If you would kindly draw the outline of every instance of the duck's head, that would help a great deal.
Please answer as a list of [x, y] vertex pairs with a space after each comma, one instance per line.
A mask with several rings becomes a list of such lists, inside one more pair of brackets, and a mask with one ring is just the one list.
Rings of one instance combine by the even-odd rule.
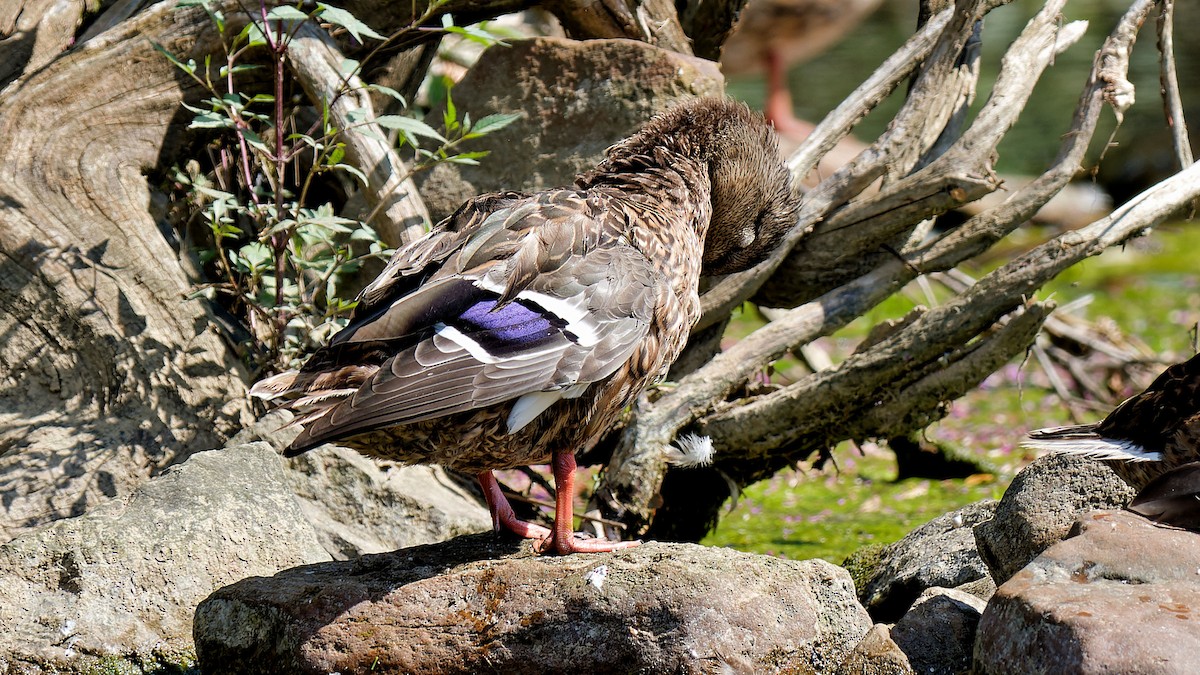
[[[589, 183], [602, 175], [637, 171], [652, 166], [676, 169], [693, 183], [709, 188], [712, 216], [704, 232], [703, 275], [720, 275], [744, 270], [765, 259], [797, 220], [798, 199], [792, 195], [790, 175], [781, 158], [775, 133], [761, 117], [743, 104], [722, 98], [709, 97], [689, 100], [653, 117], [638, 133], [609, 149], [608, 158], [595, 171], [580, 178]], [[689, 168], [694, 172], [707, 172], [700, 176], [687, 176]]]
[[775, 133], [761, 118], [743, 105], [722, 101], [723, 105], [714, 111], [722, 116], [714, 123], [718, 131], [711, 142], [712, 153], [708, 159], [713, 212], [705, 238], [702, 273], [706, 275], [727, 274], [747, 269], [767, 258], [797, 221], [798, 200], [792, 193], [790, 175], [780, 156]]

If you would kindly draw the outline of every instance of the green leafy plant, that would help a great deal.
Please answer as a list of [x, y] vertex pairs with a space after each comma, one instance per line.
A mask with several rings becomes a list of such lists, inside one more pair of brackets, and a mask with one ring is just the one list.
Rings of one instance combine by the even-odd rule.
[[[214, 0], [181, 0], [179, 7], [202, 7], [217, 29], [223, 49], [224, 62], [185, 60], [156, 44], [156, 48], [207, 93], [197, 105], [183, 104], [193, 115], [189, 127], [213, 134], [206, 148], [209, 169], [196, 160], [173, 170], [171, 178], [186, 197], [188, 221], [201, 233], [198, 257], [212, 281], [201, 286], [196, 295], [225, 302], [242, 318], [254, 338], [247, 354], [253, 366], [276, 370], [297, 366], [302, 357], [343, 326], [354, 303], [355, 273], [372, 260], [384, 260], [391, 252], [369, 224], [376, 212], [358, 221], [340, 216], [329, 193], [344, 193], [346, 182], [368, 183], [361, 170], [346, 162], [345, 132], [388, 133], [402, 150], [410, 152], [409, 175], [442, 162], [476, 164], [487, 152], [460, 151], [460, 144], [510, 125], [516, 115], [489, 115], [473, 123], [468, 115], [459, 116], [448, 94], [442, 132], [413, 117], [396, 114], [373, 116], [362, 110], [354, 112], [345, 128], [337, 128], [330, 113], [335, 101], [358, 86], [389, 96], [408, 108], [403, 96], [387, 87], [359, 83], [361, 63], [347, 59], [342, 70], [341, 87], [332, 100], [311, 104], [294, 92], [286, 71], [289, 45], [304, 22], [315, 21], [333, 31], [342, 31], [360, 43], [376, 41], [377, 49], [407, 31], [421, 30], [444, 2], [434, 2], [414, 24], [388, 39], [343, 9], [324, 4], [268, 7], [264, 3], [244, 21], [229, 21]], [[445, 16], [441, 30], [477, 40], [498, 42], [484, 28], [458, 28]]]

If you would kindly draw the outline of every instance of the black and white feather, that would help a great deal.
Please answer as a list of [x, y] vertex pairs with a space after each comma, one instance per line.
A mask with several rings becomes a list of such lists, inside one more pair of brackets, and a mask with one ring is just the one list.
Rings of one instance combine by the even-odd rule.
[[1097, 424], [1045, 428], [1032, 431], [1022, 445], [1028, 448], [1052, 452], [1082, 456], [1100, 460], [1113, 460], [1131, 462], [1145, 462], [1162, 461], [1162, 452], [1149, 450], [1135, 440], [1119, 438], [1108, 438], [1096, 432]]

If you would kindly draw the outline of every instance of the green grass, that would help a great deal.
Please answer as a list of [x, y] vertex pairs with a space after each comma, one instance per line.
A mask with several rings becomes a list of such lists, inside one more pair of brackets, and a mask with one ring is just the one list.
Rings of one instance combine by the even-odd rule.
[[[894, 459], [887, 449], [866, 445], [860, 453], [844, 443], [833, 452], [840, 469], [788, 471], [746, 489], [739, 501], [703, 543], [796, 559], [821, 558], [838, 564], [862, 545], [892, 542], [932, 518], [981, 499], [1000, 497], [1014, 473], [1034, 458], [1018, 445], [1028, 429], [1070, 422], [1056, 396], [1040, 386], [1036, 365], [1013, 363], [987, 379], [982, 386], [953, 404], [947, 417], [926, 430], [929, 439], [950, 444], [998, 468], [998, 474], [982, 474], [963, 480], [906, 479], [897, 483]], [[1081, 263], [1044, 288], [1039, 298], [1052, 297], [1061, 305], [1088, 295], [1093, 299], [1081, 312], [1089, 319], [1110, 322], [1125, 335], [1136, 337], [1169, 362], [1192, 356], [1195, 326], [1200, 319], [1200, 269], [1195, 252], [1200, 250], [1200, 227], [1182, 225], [1165, 227], [1149, 236]], [[899, 317], [926, 298], [915, 289], [907, 289], [821, 344], [833, 355], [844, 355], [871, 326], [882, 320]], [[777, 363], [777, 381], [786, 381], [803, 373], [795, 360]], [[1037, 244], [1036, 231], [1025, 241], [1013, 242], [1009, 251]], [[755, 318], [748, 312], [742, 332], [752, 329]]]
[[919, 525], [958, 506], [988, 498], [998, 498], [1003, 488], [995, 476], [981, 474], [970, 481], [915, 479], [895, 481], [894, 461], [883, 451], [869, 447], [863, 456], [855, 456], [845, 445], [837, 451], [841, 470], [809, 471], [806, 475], [792, 469], [749, 488], [705, 543], [794, 559], [822, 558], [839, 565], [847, 555], [865, 544], [894, 542]]

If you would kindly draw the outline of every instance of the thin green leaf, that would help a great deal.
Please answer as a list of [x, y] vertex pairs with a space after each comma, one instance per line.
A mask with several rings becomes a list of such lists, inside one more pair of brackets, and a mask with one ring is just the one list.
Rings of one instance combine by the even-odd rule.
[[292, 6], [288, 5], [281, 5], [272, 8], [267, 15], [267, 20], [294, 21], [305, 21], [309, 19], [308, 15]]
[[468, 40], [489, 47], [493, 45], [508, 46], [502, 36], [489, 30], [486, 23], [462, 27], [453, 25], [452, 15], [447, 14], [442, 17], [443, 30], [448, 33], [459, 35]]
[[238, 64], [231, 68], [227, 66], [222, 66], [220, 69], [220, 74], [223, 78], [229, 73], [237, 74], [250, 71], [257, 70], [264, 66], [249, 64]]
[[350, 239], [356, 241], [362, 241], [375, 242], [379, 241], [379, 234], [372, 228], [365, 224], [361, 224], [360, 227], [351, 234]]
[[323, 4], [317, 2], [317, 6], [320, 11], [319, 20], [345, 28], [359, 43], [363, 42], [362, 35], [378, 40], [385, 40], [384, 36], [378, 33], [347, 11], [343, 9]]
[[346, 164], [337, 164], [335, 168], [345, 171], [358, 178], [364, 186], [368, 186], [368, 178], [359, 168]]
[[256, 133], [248, 129], [243, 129], [241, 132], [249, 145], [259, 151], [269, 155], [271, 150], [268, 147]]
[[474, 138], [488, 134], [508, 126], [523, 116], [519, 113], [496, 113], [484, 117], [477, 121], [468, 134], [463, 138]]
[[452, 98], [452, 90], [446, 89], [446, 108], [443, 116], [444, 126], [448, 134], [451, 133], [458, 127], [457, 112], [456, 107]]
[[298, 133], [287, 135], [286, 140], [291, 141], [299, 141], [307, 145], [313, 149], [319, 151], [325, 146], [317, 142], [311, 137], [306, 134]]
[[434, 139], [443, 143], [448, 142], [442, 135], [422, 121], [400, 115], [384, 115], [376, 118], [376, 123], [385, 128]]
[[169, 61], [188, 74], [194, 74], [196, 69], [196, 64], [194, 60], [189, 60], [186, 64], [159, 43], [151, 41], [151, 43], [154, 49], [166, 57]]
[[221, 113], [210, 111], [199, 111], [189, 125], [189, 129], [206, 128], [234, 128], [234, 122]]
[[246, 25], [239, 34], [238, 38], [243, 39], [247, 41], [247, 46], [262, 46], [268, 43], [261, 26], [258, 22], [251, 22]]
[[485, 150], [475, 151], [460, 153], [450, 159], [456, 158], [474, 160], [481, 159], [489, 155], [491, 151]]
[[375, 84], [371, 84], [366, 86], [368, 90], [372, 90], [386, 95], [398, 101], [402, 107], [408, 108], [405, 98], [397, 91], [387, 86]]

